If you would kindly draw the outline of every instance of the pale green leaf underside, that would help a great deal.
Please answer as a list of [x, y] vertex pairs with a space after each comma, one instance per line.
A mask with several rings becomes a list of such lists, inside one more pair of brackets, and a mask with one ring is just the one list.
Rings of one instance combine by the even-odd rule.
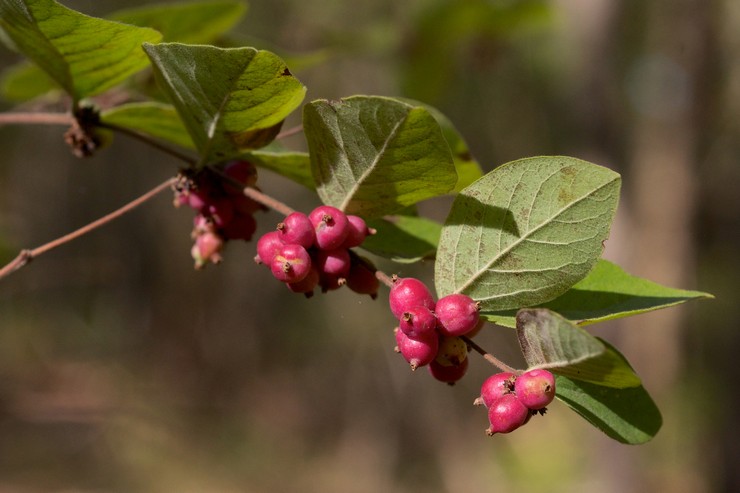
[[368, 225], [376, 229], [378, 234], [368, 236], [362, 244], [362, 248], [374, 254], [399, 263], [411, 263], [434, 257], [440, 234], [442, 225], [435, 221], [423, 217], [399, 215], [388, 219], [378, 219], [368, 221]]
[[[547, 308], [580, 325], [586, 325], [598, 322], [630, 316], [676, 305], [695, 299], [714, 297], [709, 293], [671, 288], [629, 274], [616, 264], [601, 259], [587, 276], [559, 297], [541, 306]], [[516, 327], [516, 309], [498, 312], [481, 314], [488, 320], [496, 324], [512, 328]]]
[[194, 145], [176, 110], [171, 105], [155, 102], [143, 102], [126, 104], [101, 112], [101, 122], [158, 138], [185, 148], [194, 149]]
[[662, 418], [659, 410], [643, 386], [619, 389], [607, 387], [556, 375], [556, 397], [610, 437], [624, 444], [640, 444], [651, 440], [662, 426]]
[[449, 192], [455, 185], [457, 178], [449, 147], [436, 120], [425, 109], [389, 98], [368, 96], [356, 96], [337, 101], [318, 100], [306, 105], [303, 113], [304, 131], [307, 139], [316, 188], [323, 202], [337, 207], [347, 212], [368, 218], [391, 214], [409, 205]]
[[510, 162], [490, 172], [460, 192], [453, 205], [442, 232], [435, 267], [435, 285], [439, 296], [455, 293], [465, 293], [481, 303], [483, 312], [538, 305], [555, 298], [586, 276], [601, 255], [618, 203], [620, 184], [620, 176], [609, 169], [570, 157], [537, 157]]
[[33, 61], [76, 100], [100, 93], [122, 82], [131, 75], [147, 66], [148, 61], [140, 46], [145, 42], [158, 42], [162, 35], [153, 29], [137, 27], [87, 16], [67, 8], [52, 0], [0, 0], [0, 25], [19, 51]]
[[228, 31], [241, 19], [247, 10], [246, 2], [231, 0], [209, 0], [194, 2], [150, 5], [117, 11], [107, 16], [112, 19], [129, 24], [154, 28], [163, 34], [163, 41], [172, 41], [195, 44], [202, 44], [211, 43]]
[[282, 60], [272, 53], [251, 48], [234, 48], [226, 49], [203, 45], [189, 45], [177, 43], [162, 43], [157, 45], [144, 44], [144, 49], [151, 59], [157, 80], [170, 99], [190, 134], [201, 157], [201, 165], [219, 161], [240, 155], [245, 151], [265, 146], [275, 137], [284, 118], [300, 105], [307, 89], [291, 74]]

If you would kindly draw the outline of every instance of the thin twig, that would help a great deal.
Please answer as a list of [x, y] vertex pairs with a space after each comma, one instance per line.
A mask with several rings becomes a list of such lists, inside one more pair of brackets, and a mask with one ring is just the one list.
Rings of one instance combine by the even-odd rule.
[[10, 262], [0, 269], [0, 279], [28, 264], [34, 259], [42, 254], [71, 241], [100, 227], [106, 224], [128, 212], [149, 200], [158, 194], [170, 188], [176, 183], [177, 178], [171, 178], [141, 196], [118, 209], [72, 232], [33, 249], [24, 249]]
[[97, 126], [122, 133], [145, 143], [163, 152], [183, 161], [191, 166], [196, 164], [197, 160], [175, 149], [165, 145], [153, 139], [146, 135], [114, 124], [99, 122]]
[[244, 184], [229, 176], [216, 166], [209, 166], [209, 169], [226, 181], [237, 187], [242, 188], [242, 193], [246, 196], [259, 203], [286, 216], [294, 212], [295, 210], [286, 204], [254, 188], [248, 186], [244, 188]]
[[0, 113], [0, 125], [9, 124], [36, 124], [59, 125], [69, 125], [73, 124], [75, 120], [72, 114], [66, 113], [38, 113], [34, 112], [25, 113], [14, 112], [12, 113]]
[[303, 131], [303, 126], [301, 125], [297, 125], [297, 126], [290, 128], [279, 133], [275, 138], [277, 140], [285, 138], [299, 133]]
[[501, 370], [505, 372], [509, 372], [520, 375], [521, 371], [507, 365], [486, 351], [471, 339], [465, 336], [460, 337], [474, 350], [484, 357], [487, 361]]

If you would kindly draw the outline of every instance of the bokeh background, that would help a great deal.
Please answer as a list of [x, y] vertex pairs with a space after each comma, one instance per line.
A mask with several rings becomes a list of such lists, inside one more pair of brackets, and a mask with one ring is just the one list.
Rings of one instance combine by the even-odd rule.
[[[254, 244], [229, 244], [224, 264], [195, 272], [189, 253], [191, 212], [173, 209], [168, 193], [97, 231], [49, 253], [0, 282], [0, 492], [354, 492], [653, 492], [740, 492], [740, 427], [735, 426], [740, 397], [738, 280], [740, 152], [740, 3], [734, 0], [254, 0], [232, 39], [281, 54], [309, 89], [308, 99], [367, 94], [411, 97], [439, 107], [455, 124], [486, 171], [516, 158], [546, 154], [572, 155], [618, 170], [624, 177], [622, 200], [605, 255], [633, 274], [672, 286], [712, 292], [717, 298], [594, 327], [592, 331], [616, 344], [632, 362], [664, 413], [664, 427], [652, 442], [638, 447], [616, 444], [558, 402], [548, 415], [507, 436], [485, 437], [486, 412], [471, 405], [482, 380], [493, 370], [475, 356], [468, 376], [453, 388], [437, 383], [421, 371], [412, 374], [392, 349], [392, 318], [384, 302], [340, 291], [308, 300], [291, 294], [253, 263]], [[0, 127], [0, 260], [7, 263], [22, 248], [38, 246], [107, 213], [175, 174], [179, 162], [123, 135], [90, 160], [74, 159], [62, 141], [63, 127]], [[266, 171], [259, 177], [262, 189], [299, 209], [318, 205], [316, 195]], [[488, 326], [478, 342], [513, 365], [521, 362], [512, 330]], [[63, 4], [97, 17], [145, 1], [67, 0]], [[431, 279], [433, 263], [408, 266], [378, 262], [385, 271]], [[423, 213], [443, 221], [450, 200], [442, 199], [423, 204]], [[260, 231], [270, 230], [281, 217], [269, 212], [260, 216]], [[0, 53], [2, 68], [12, 65], [19, 57], [4, 48]], [[289, 148], [305, 148], [299, 134], [284, 141]]]

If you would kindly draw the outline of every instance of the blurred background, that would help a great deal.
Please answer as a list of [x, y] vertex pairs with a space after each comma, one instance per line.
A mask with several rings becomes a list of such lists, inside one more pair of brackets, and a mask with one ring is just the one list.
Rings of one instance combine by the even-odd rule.
[[[393, 320], [386, 307], [384, 287], [377, 302], [342, 290], [308, 300], [290, 294], [252, 261], [255, 244], [229, 244], [223, 264], [195, 272], [189, 252], [192, 212], [174, 209], [167, 193], [105, 227], [45, 255], [0, 282], [0, 493], [71, 492], [525, 492], [740, 492], [740, 429], [734, 421], [740, 397], [738, 278], [740, 155], [740, 3], [732, 0], [252, 0], [247, 16], [232, 33], [238, 42], [278, 52], [309, 89], [308, 99], [373, 94], [414, 98], [436, 106], [453, 121], [486, 171], [513, 159], [544, 154], [573, 155], [614, 169], [623, 174], [622, 201], [605, 255], [631, 273], [671, 286], [712, 292], [717, 298], [591, 328], [623, 349], [663, 412], [664, 427], [652, 442], [638, 447], [617, 444], [557, 402], [547, 415], [510, 435], [487, 438], [485, 411], [471, 405], [491, 367], [473, 355], [470, 373], [454, 388], [440, 384], [421, 371], [412, 374], [393, 348]], [[62, 140], [63, 127], [0, 127], [0, 260], [4, 265], [22, 248], [36, 247], [111, 211], [175, 174], [179, 162], [123, 135], [91, 159], [74, 159]], [[318, 205], [317, 197], [299, 186], [264, 171], [259, 180], [263, 190], [301, 210]], [[522, 365], [513, 331], [488, 325], [478, 342], [513, 365]], [[145, 1], [65, 0], [65, 5], [97, 17]], [[432, 280], [433, 264], [398, 265], [378, 261], [382, 270]], [[442, 221], [451, 202], [444, 198], [423, 204], [423, 213]], [[280, 217], [272, 212], [260, 215], [260, 232], [272, 229]], [[5, 48], [0, 53], [2, 68], [20, 59]], [[284, 140], [287, 147], [304, 149], [301, 134]]]

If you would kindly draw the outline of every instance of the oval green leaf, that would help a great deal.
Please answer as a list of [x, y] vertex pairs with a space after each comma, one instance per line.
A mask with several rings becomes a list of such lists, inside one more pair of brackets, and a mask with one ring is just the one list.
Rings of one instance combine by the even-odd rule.
[[318, 100], [306, 105], [303, 112], [304, 131], [307, 139], [316, 188], [323, 202], [337, 207], [347, 212], [369, 218], [390, 214], [422, 200], [444, 194], [454, 188], [457, 178], [450, 150], [439, 125], [426, 109], [389, 98], [366, 96], [356, 96], [337, 101]]
[[116, 22], [90, 17], [65, 7], [52, 0], [0, 0], [0, 25], [19, 51], [33, 61], [50, 77], [72, 96], [75, 101], [88, 96], [98, 94], [122, 82], [134, 73], [146, 67], [149, 62], [140, 46], [145, 42], [158, 42], [162, 35], [153, 29], [131, 26]]
[[174, 107], [167, 104], [155, 102], [141, 102], [124, 104], [102, 112], [101, 119], [103, 123], [152, 136], [185, 148], [194, 149], [194, 144]]
[[620, 181], [618, 174], [606, 168], [571, 157], [537, 157], [510, 162], [490, 172], [460, 192], [454, 202], [443, 229], [435, 265], [435, 284], [439, 296], [455, 293], [465, 293], [480, 302], [483, 311], [493, 311], [538, 305], [557, 297], [587, 275], [601, 255], [618, 204]]
[[565, 404], [613, 439], [626, 444], [642, 444], [652, 439], [662, 426], [662, 418], [659, 410], [643, 386], [619, 389], [572, 379], [556, 374], [556, 397]]
[[263, 147], [273, 140], [286, 116], [298, 107], [304, 98], [306, 89], [289, 71], [283, 60], [273, 53], [245, 47], [225, 49], [212, 46], [163, 43], [157, 45], [145, 44], [144, 48], [152, 62], [156, 79], [175, 107], [192, 138], [199, 153], [201, 165], [222, 161], [239, 155], [248, 150]]
[[384, 219], [369, 220], [367, 224], [378, 232], [374, 235], [368, 236], [362, 244], [362, 248], [378, 256], [400, 263], [411, 263], [434, 257], [441, 232], [442, 224], [424, 217], [400, 215]]

